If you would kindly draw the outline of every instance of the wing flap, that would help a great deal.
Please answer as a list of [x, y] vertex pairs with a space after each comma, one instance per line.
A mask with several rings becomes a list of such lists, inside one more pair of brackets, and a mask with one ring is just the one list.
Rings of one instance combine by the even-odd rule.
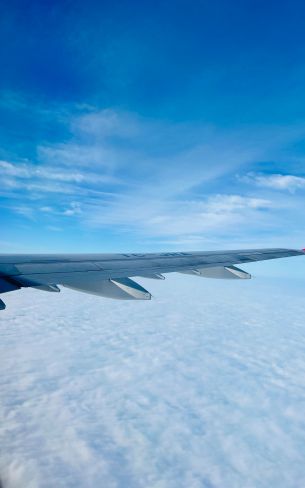
[[198, 269], [194, 269], [186, 271], [182, 271], [181, 273], [192, 274], [203, 277], [217, 279], [251, 279], [251, 275], [248, 273], [234, 266], [218, 267], [211, 267]]

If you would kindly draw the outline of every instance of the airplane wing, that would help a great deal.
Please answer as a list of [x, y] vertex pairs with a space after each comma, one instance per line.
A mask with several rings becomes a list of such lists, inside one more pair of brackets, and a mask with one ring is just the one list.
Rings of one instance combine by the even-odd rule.
[[[31, 287], [45, 291], [60, 292], [60, 285], [80, 291], [109, 298], [124, 299], [151, 299], [151, 294], [131, 278], [136, 277], [143, 277], [155, 279], [164, 279], [162, 273], [179, 272], [210, 278], [229, 279], [248, 279], [252, 276], [236, 266], [244, 263], [295, 256], [305, 255], [305, 250], [279, 249], [252, 249], [246, 250], [211, 251], [199, 252], [185, 252], [117, 254], [50, 254], [20, 255], [6, 254], [0, 255], [0, 294], [26, 287]], [[0, 299], [0, 310], [5, 308], [4, 302]]]

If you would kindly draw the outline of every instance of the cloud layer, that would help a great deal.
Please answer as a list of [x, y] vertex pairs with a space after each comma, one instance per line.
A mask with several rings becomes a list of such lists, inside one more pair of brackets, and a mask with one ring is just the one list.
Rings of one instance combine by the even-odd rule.
[[303, 325], [304, 307], [303, 293], [289, 282], [279, 290], [278, 280], [266, 282], [262, 278], [246, 283], [226, 283], [184, 276], [172, 275], [164, 282], [142, 281], [155, 297], [151, 303], [125, 303], [102, 299], [65, 290], [59, 295], [27, 290], [6, 296], [8, 309], [1, 314], [1, 429], [0, 477], [6, 488], [75, 487], [152, 487], [156, 488], [199, 487], [302, 487], [305, 482], [304, 456], [305, 430], [302, 413], [305, 407], [305, 364], [303, 356], [305, 338]]

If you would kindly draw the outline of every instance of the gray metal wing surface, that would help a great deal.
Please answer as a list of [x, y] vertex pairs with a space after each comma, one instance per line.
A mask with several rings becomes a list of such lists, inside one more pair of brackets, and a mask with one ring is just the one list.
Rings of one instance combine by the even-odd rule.
[[[75, 289], [84, 292], [110, 298], [123, 299], [151, 299], [150, 293], [132, 279], [134, 277], [143, 277], [155, 279], [164, 279], [162, 273], [179, 272], [197, 275], [209, 278], [232, 279], [245, 279], [252, 278], [249, 274], [236, 266], [244, 263], [296, 256], [305, 255], [305, 250], [279, 249], [249, 249], [241, 250], [189, 252], [114, 254], [6, 254], [0, 255], [0, 293], [12, 291], [25, 287], [31, 287], [46, 291], [56, 292], [60, 291], [59, 285]], [[0, 309], [4, 309], [5, 305], [1, 299]]]

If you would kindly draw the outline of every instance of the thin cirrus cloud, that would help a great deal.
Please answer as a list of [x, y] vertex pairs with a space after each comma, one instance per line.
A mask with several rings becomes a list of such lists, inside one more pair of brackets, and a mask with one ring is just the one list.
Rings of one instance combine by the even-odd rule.
[[[188, 234], [194, 236], [195, 241], [208, 232], [215, 236], [227, 230], [232, 234], [246, 232], [250, 222], [253, 233], [266, 228], [271, 217], [284, 202], [275, 201], [266, 194], [255, 195], [244, 186], [245, 181], [263, 185], [263, 179], [248, 176], [237, 182], [234, 174], [257, 161], [277, 154], [281, 148], [300, 137], [301, 128], [284, 128], [229, 131], [223, 132], [208, 125], [185, 123], [173, 123], [148, 119], [139, 115], [112, 109], [97, 110], [92, 107], [79, 107], [66, 116], [66, 124], [69, 128], [69, 137], [51, 143], [38, 141], [33, 161], [15, 154], [15, 158], [0, 161], [1, 193], [6, 199], [4, 206], [17, 214], [34, 222], [43, 220], [48, 230], [62, 226], [64, 220], [70, 218], [82, 229], [99, 229], [137, 236], [184, 240]], [[49, 110], [47, 116], [49, 121], [51, 115]], [[57, 116], [54, 112], [54, 125]]]
[[51, 180], [60, 182], [75, 183], [93, 183], [95, 184], [104, 183], [108, 181], [112, 181], [111, 178], [104, 175], [94, 173], [77, 171], [71, 171], [71, 168], [66, 168], [59, 165], [60, 158], [58, 158], [57, 166], [46, 165], [46, 164], [39, 165], [31, 163], [13, 163], [5, 161], [0, 161], [0, 172], [1, 176], [16, 182], [16, 185], [18, 180], [21, 186], [23, 180], [37, 181], [42, 180]]
[[249, 219], [255, 218], [257, 223], [262, 224], [265, 218], [265, 211], [273, 208], [274, 204], [266, 199], [245, 197], [238, 195], [217, 194], [201, 200], [182, 200], [176, 201], [168, 200], [161, 203], [157, 200], [145, 203], [142, 199], [137, 200], [124, 198], [118, 199], [116, 203], [106, 208], [102, 212], [93, 206], [85, 214], [92, 226], [106, 226], [112, 224], [122, 227], [135, 228], [140, 228], [144, 234], [154, 236], [177, 236], [208, 232], [222, 232], [227, 228], [233, 225], [245, 225]]
[[291, 192], [294, 192], [299, 189], [305, 189], [305, 177], [297, 176], [289, 174], [283, 175], [285, 174], [260, 174], [250, 173], [240, 179], [248, 183], [252, 183], [260, 187], [270, 188], [277, 190], [287, 190]]

